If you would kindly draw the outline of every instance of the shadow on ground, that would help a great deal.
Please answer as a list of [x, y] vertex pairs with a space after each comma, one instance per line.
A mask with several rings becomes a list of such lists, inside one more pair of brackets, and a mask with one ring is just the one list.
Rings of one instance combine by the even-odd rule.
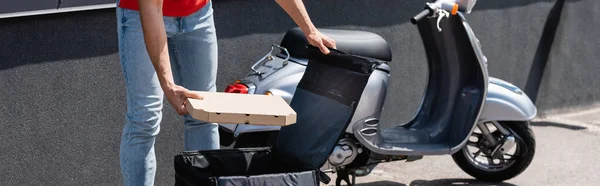
[[488, 186], [515, 186], [514, 184], [506, 183], [494, 183], [484, 182], [472, 179], [439, 179], [435, 180], [415, 180], [410, 183], [410, 186], [432, 186], [453, 185], [469, 185]]
[[487, 186], [515, 186], [514, 184], [506, 183], [491, 183], [483, 182], [472, 179], [438, 179], [436, 180], [418, 180], [412, 181], [409, 185], [401, 183], [390, 181], [380, 181], [365, 183], [361, 183], [355, 185], [357, 186], [436, 186], [459, 185], [464, 185]]
[[577, 130], [575, 131], [582, 130], [586, 130], [587, 128], [587, 127], [571, 125], [563, 123], [553, 122], [544, 121], [542, 122], [532, 122], [531, 124], [532, 126], [543, 127], [555, 127], [572, 130]]

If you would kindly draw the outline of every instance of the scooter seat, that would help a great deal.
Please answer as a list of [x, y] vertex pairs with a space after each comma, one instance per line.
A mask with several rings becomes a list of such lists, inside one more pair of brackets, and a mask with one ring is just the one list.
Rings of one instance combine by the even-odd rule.
[[[329, 37], [335, 40], [337, 49], [350, 54], [374, 58], [380, 60], [391, 62], [391, 50], [386, 40], [379, 35], [371, 32], [364, 31], [329, 29], [319, 29], [320, 32]], [[291, 56], [297, 58], [306, 58], [306, 46], [308, 43], [304, 34], [298, 26], [289, 30], [285, 35], [280, 45], [281, 46], [287, 49]]]

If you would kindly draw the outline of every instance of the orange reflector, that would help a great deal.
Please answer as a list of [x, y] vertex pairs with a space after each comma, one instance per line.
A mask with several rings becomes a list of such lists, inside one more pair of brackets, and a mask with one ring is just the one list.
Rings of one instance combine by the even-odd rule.
[[272, 92], [268, 91], [266, 91], [265, 95], [271, 95], [269, 96], [273, 95]]
[[234, 84], [240, 83], [242, 81], [238, 79], [238, 80], [235, 81]]
[[456, 15], [458, 11], [459, 6], [456, 2], [453, 6], [452, 12], [451, 13], [452, 15]]

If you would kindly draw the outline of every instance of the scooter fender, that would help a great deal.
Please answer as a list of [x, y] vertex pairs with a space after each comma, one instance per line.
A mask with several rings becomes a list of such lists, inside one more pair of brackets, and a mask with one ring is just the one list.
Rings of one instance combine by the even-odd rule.
[[537, 108], [528, 96], [523, 91], [513, 84], [497, 78], [490, 77], [489, 80], [487, 96], [478, 121], [480, 122], [497, 121], [529, 121], [535, 118], [537, 114]]

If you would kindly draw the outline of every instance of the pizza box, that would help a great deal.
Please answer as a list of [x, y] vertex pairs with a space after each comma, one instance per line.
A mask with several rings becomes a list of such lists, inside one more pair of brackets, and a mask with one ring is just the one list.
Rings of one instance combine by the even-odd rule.
[[194, 91], [201, 95], [204, 99], [196, 99], [188, 98], [186, 105], [187, 110], [193, 118], [203, 121], [215, 123], [230, 124], [246, 124], [272, 126], [284, 126], [296, 123], [296, 113], [282, 97], [271, 95], [245, 94], [214, 92]]

